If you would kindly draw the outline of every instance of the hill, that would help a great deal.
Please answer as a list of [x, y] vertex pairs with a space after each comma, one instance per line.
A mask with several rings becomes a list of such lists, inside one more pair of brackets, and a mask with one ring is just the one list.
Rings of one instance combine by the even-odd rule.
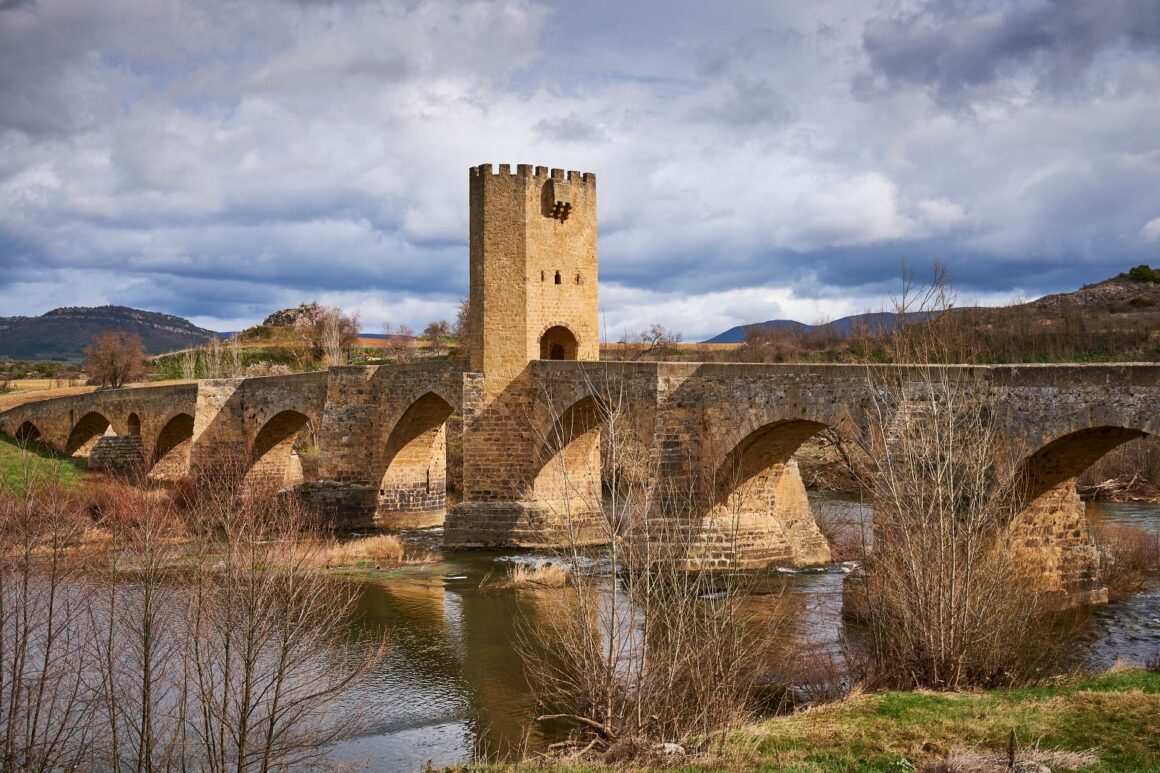
[[147, 354], [155, 354], [200, 345], [208, 341], [216, 333], [199, 327], [180, 317], [119, 306], [69, 307], [55, 309], [37, 317], [0, 317], [0, 357], [22, 360], [78, 361], [84, 358], [83, 350], [98, 333], [110, 330], [121, 331], [140, 336]]
[[[743, 343], [750, 331], [781, 331], [793, 334], [804, 335], [824, 328], [830, 333], [844, 338], [859, 328], [887, 332], [891, 330], [896, 320], [896, 315], [890, 312], [873, 312], [847, 316], [822, 325], [812, 325], [790, 320], [781, 319], [736, 326], [718, 335], [703, 342], [709, 344], [732, 344]], [[908, 315], [909, 319], [917, 321], [930, 316], [916, 312]]]
[[[1029, 302], [997, 307], [965, 307], [910, 321], [929, 326], [946, 349], [944, 354], [960, 362], [996, 363], [1057, 362], [1160, 361], [1160, 279], [1121, 275], [1068, 292], [1050, 295]], [[890, 361], [888, 340], [897, 318], [889, 313], [848, 317], [827, 325], [813, 326], [781, 321], [737, 327], [711, 340], [717, 341], [729, 336], [744, 336], [745, 343], [729, 358], [738, 361], [767, 362], [843, 362]]]
[[[1005, 316], [1028, 314], [1039, 317], [1055, 315], [1066, 312], [1077, 312], [1096, 317], [1109, 314], [1151, 317], [1160, 312], [1160, 280], [1135, 278], [1126, 273], [1098, 282], [1083, 286], [1078, 290], [1045, 296], [1030, 302], [1001, 307], [966, 307], [955, 310], [975, 321], [993, 321], [996, 315]], [[854, 330], [890, 332], [898, 318], [893, 312], [875, 312], [848, 316], [821, 325], [812, 325], [792, 320], [780, 319], [735, 326], [709, 339], [703, 343], [743, 343], [750, 331], [801, 336], [820, 333], [839, 338], [848, 337]], [[930, 315], [919, 312], [908, 314], [908, 321], [921, 321]]]

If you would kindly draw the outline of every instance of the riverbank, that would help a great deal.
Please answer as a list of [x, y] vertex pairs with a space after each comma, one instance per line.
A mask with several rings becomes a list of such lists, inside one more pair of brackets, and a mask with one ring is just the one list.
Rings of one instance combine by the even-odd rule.
[[783, 767], [799, 771], [924, 769], [1006, 770], [1013, 741], [1016, 760], [1037, 761], [1056, 771], [1072, 769], [1118, 771], [1156, 770], [1160, 765], [1160, 738], [1155, 723], [1160, 714], [1160, 674], [1138, 669], [1113, 670], [1092, 678], [1072, 679], [1051, 686], [967, 693], [894, 692], [854, 695], [840, 702], [773, 719], [734, 734], [726, 745], [726, 756], [742, 764]]
[[[634, 769], [680, 768], [685, 770], [754, 769], [799, 771], [1008, 771], [1010, 761], [1042, 764], [1051, 770], [1118, 771], [1160, 770], [1160, 738], [1155, 723], [1160, 714], [1160, 673], [1138, 669], [1114, 669], [1095, 677], [1070, 677], [1048, 686], [963, 693], [906, 692], [856, 693], [841, 701], [762, 721], [732, 733], [720, 748], [704, 755], [659, 757]], [[542, 757], [516, 765], [495, 767], [499, 770], [545, 769], [568, 771], [612, 769], [618, 763], [554, 761]], [[1023, 770], [1044, 770], [1028, 766]]]

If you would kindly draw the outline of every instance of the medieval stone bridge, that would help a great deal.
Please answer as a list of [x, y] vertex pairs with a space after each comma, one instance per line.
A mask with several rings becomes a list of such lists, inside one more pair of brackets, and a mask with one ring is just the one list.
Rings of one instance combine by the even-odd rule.
[[[232, 459], [250, 479], [294, 487], [342, 527], [444, 525], [448, 547], [551, 546], [570, 540], [607, 540], [602, 485], [610, 463], [633, 466], [645, 484], [685, 492], [686, 516], [702, 526], [693, 561], [704, 565], [736, 558], [750, 566], [819, 564], [829, 560], [829, 548], [814, 522], [792, 455], [805, 440], [827, 427], [860, 427], [879, 383], [908, 380], [908, 366], [714, 364], [599, 361], [594, 175], [528, 167], [492, 169], [487, 165], [471, 169], [471, 294], [467, 360], [331, 369], [325, 372], [113, 390], [30, 403], [0, 414], [0, 432], [88, 459], [94, 467], [141, 469], [153, 480], [171, 480]], [[1074, 491], [1074, 479], [1102, 455], [1124, 442], [1160, 431], [1160, 364], [953, 366], [940, 370], [943, 377], [972, 383], [987, 393], [1003, 435], [1004, 477], [1025, 480], [1021, 513], [1011, 527], [1043, 567], [1044, 584], [1075, 601], [1100, 600], [1102, 591], [1083, 508]], [[462, 500], [447, 508], [447, 459], [461, 464]], [[449, 454], [448, 420], [462, 416], [462, 431], [450, 439], [462, 449]], [[621, 443], [610, 460], [609, 437]]]

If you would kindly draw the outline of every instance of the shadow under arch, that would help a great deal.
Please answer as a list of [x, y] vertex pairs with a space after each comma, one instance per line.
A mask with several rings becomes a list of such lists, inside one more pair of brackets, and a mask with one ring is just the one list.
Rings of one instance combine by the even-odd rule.
[[418, 527], [436, 525], [444, 520], [446, 508], [446, 423], [454, 408], [443, 398], [433, 392], [427, 392], [412, 403], [394, 425], [386, 442], [376, 518], [391, 527]]
[[174, 480], [183, 476], [188, 472], [194, 427], [194, 417], [186, 413], [179, 413], [168, 420], [157, 436], [152, 454], [149, 473], [149, 477], [161, 480]]
[[25, 420], [17, 429], [14, 435], [15, 439], [22, 443], [42, 442], [42, 434], [36, 425], [30, 421]]
[[570, 329], [562, 325], [556, 325], [547, 329], [540, 337], [540, 360], [576, 360], [578, 356], [579, 345], [578, 340]]
[[1023, 459], [1019, 464], [1013, 477], [1015, 502], [1014, 512], [1018, 512], [1041, 496], [1064, 483], [1079, 476], [1103, 456], [1118, 446], [1149, 435], [1146, 431], [1128, 427], [1105, 425], [1077, 430], [1057, 437]]
[[600, 431], [607, 418], [607, 412], [592, 395], [580, 399], [564, 409], [548, 428], [541, 442], [535, 465], [531, 494], [539, 501], [564, 501], [579, 498], [589, 507], [599, 508], [601, 504], [601, 442]]
[[256, 435], [250, 447], [249, 460], [249, 468], [245, 476], [247, 483], [263, 483], [280, 486], [297, 482], [290, 464], [290, 460], [296, 439], [301, 431], [310, 421], [308, 416], [295, 410], [284, 410], [269, 418]]
[[126, 421], [127, 433], [130, 436], [141, 436], [141, 420], [139, 415], [135, 412], [129, 414]]
[[101, 436], [109, 430], [111, 425], [109, 420], [101, 413], [94, 411], [89, 411], [72, 427], [64, 452], [68, 456], [87, 456]]
[[715, 505], [726, 505], [730, 497], [740, 492], [745, 499], [749, 499], [748, 492], [756, 488], [765, 493], [764, 479], [772, 475], [779, 477], [785, 465], [789, 463], [797, 449], [810, 438], [831, 425], [810, 419], [783, 419], [767, 423], [750, 432], [729, 451], [713, 472], [712, 491]]

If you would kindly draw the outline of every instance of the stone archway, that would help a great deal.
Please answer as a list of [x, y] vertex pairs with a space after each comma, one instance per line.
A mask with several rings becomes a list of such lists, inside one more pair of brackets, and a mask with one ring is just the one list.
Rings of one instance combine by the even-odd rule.
[[579, 344], [575, 335], [566, 327], [562, 325], [556, 325], [547, 329], [540, 338], [540, 360], [574, 360], [578, 359]]
[[153, 448], [149, 477], [158, 480], [177, 480], [188, 473], [194, 426], [194, 418], [190, 414], [180, 413], [170, 419], [159, 433]]
[[74, 424], [64, 450], [65, 456], [88, 457], [100, 438], [110, 430], [110, 421], [101, 413], [94, 411], [90, 411]]
[[419, 528], [442, 524], [446, 514], [446, 423], [453, 411], [452, 406], [434, 392], [428, 392], [411, 404], [391, 430], [384, 452], [384, 470], [379, 487], [376, 520], [386, 526], [396, 528], [404, 527]]
[[808, 566], [828, 563], [831, 557], [830, 546], [818, 528], [793, 454], [805, 441], [829, 425], [808, 419], [784, 419], [766, 423], [749, 432], [726, 454], [708, 482], [711, 505], [707, 517], [709, 529], [727, 528], [738, 553], [734, 560], [754, 566], [777, 564]]
[[309, 416], [294, 410], [283, 410], [270, 418], [260, 429], [250, 447], [249, 466], [246, 476], [246, 483], [279, 486], [293, 485], [301, 481], [301, 468], [292, 464], [291, 459], [296, 439], [310, 421]]
[[1007, 530], [1007, 544], [1026, 558], [1024, 562], [1043, 591], [1061, 596], [1064, 605], [1107, 602], [1107, 591], [1101, 574], [1098, 550], [1091, 533], [1085, 505], [1076, 491], [1076, 479], [1101, 457], [1121, 444], [1147, 436], [1143, 430], [1117, 426], [1098, 426], [1073, 431], [1055, 438], [1023, 459], [1012, 478], [1013, 518]]
[[30, 421], [24, 421], [17, 429], [14, 435], [15, 439], [23, 443], [34, 443], [42, 440], [42, 434], [37, 426]]

